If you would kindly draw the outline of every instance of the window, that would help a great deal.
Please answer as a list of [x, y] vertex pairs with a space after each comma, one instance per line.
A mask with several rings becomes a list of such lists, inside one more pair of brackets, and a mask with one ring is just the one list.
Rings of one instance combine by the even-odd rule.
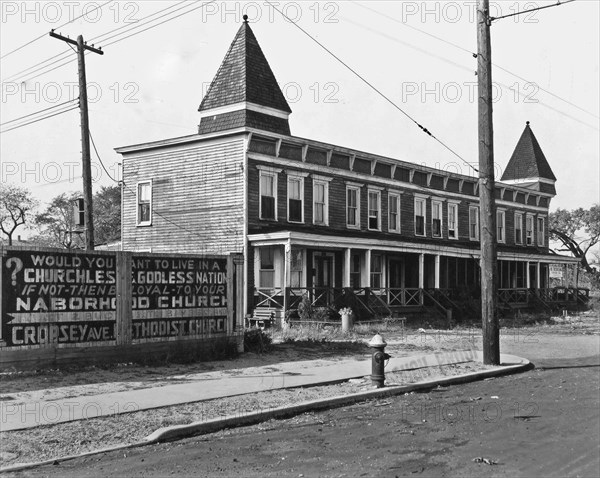
[[497, 241], [503, 243], [504, 243], [506, 239], [505, 236], [505, 211], [503, 210], [497, 210], [496, 218], [497, 228]]
[[454, 239], [458, 239], [458, 205], [454, 203], [448, 203], [448, 237]]
[[277, 177], [276, 173], [269, 172], [260, 170], [260, 210], [259, 214], [261, 219], [276, 220], [277, 218], [276, 212], [277, 208], [276, 194], [277, 190]]
[[439, 201], [432, 201], [432, 237], [442, 237], [442, 203]]
[[325, 180], [317, 179], [313, 178], [313, 224], [328, 225], [328, 183], [329, 179]]
[[352, 186], [347, 186], [346, 195], [346, 211], [347, 227], [360, 228], [360, 188]]
[[425, 236], [425, 229], [426, 207], [426, 199], [422, 198], [415, 198], [415, 213], [414, 211], [415, 219], [415, 235], [421, 236]]
[[537, 220], [537, 242], [538, 246], [544, 246], [545, 244], [545, 219], [542, 217], [538, 217]]
[[350, 270], [350, 286], [354, 289], [359, 289], [361, 282], [361, 259], [359, 254], [352, 254], [350, 264], [351, 269]]
[[374, 289], [378, 289], [382, 288], [382, 278], [383, 274], [382, 265], [382, 255], [373, 254], [371, 257], [371, 270], [370, 277], [371, 281], [370, 286]]
[[302, 250], [298, 249], [291, 249], [291, 268], [290, 266], [291, 273], [291, 278], [290, 276], [291, 283], [291, 287], [302, 287], [303, 265], [303, 254]]
[[534, 227], [534, 217], [531, 215], [527, 215], [526, 218], [526, 244], [529, 245], [533, 245]]
[[389, 231], [394, 232], [400, 232], [400, 197], [398, 194], [390, 193], [388, 197], [388, 211], [389, 215], [388, 220], [388, 225]]
[[469, 209], [469, 238], [472, 240], [479, 240], [479, 208], [476, 206], [471, 206]]
[[288, 222], [303, 222], [303, 198], [304, 194], [303, 181], [303, 177], [288, 176]]
[[151, 189], [151, 183], [149, 180], [148, 182], [138, 183], [137, 192], [137, 225], [151, 225], [152, 196]]
[[368, 229], [373, 230], [380, 230], [380, 214], [381, 206], [380, 195], [380, 191], [369, 190], [368, 195]]
[[275, 283], [275, 272], [274, 257], [275, 247], [265, 247], [259, 249], [260, 253], [259, 278], [259, 286], [262, 288], [273, 288]]
[[520, 213], [515, 213], [515, 244], [523, 244], [523, 215]]

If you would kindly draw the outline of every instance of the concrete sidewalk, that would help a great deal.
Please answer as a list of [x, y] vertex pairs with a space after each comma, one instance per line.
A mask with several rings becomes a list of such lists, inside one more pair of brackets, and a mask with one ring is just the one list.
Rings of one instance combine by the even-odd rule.
[[[41, 426], [170, 406], [277, 389], [319, 385], [368, 376], [371, 371], [371, 360], [366, 358], [361, 360], [343, 360], [325, 364], [323, 360], [314, 361], [316, 365], [312, 367], [310, 362], [292, 362], [254, 368], [252, 374], [243, 374], [243, 368], [238, 375], [217, 378], [210, 372], [191, 376], [186, 383], [86, 396], [72, 397], [47, 401], [42, 400], [16, 401], [0, 401], [0, 431], [19, 430]], [[454, 352], [392, 358], [386, 368], [386, 373], [403, 370], [419, 370], [472, 361], [480, 361], [480, 354], [474, 351], [458, 351]], [[508, 368], [530, 363], [518, 357], [502, 356]]]

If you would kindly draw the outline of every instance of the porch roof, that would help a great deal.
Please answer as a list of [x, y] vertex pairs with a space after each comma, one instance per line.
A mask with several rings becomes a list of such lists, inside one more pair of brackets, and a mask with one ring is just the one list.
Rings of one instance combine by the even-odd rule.
[[[480, 255], [479, 244], [475, 242], [471, 248], [460, 247], [449, 245], [429, 244], [425, 241], [417, 243], [405, 241], [400, 238], [396, 240], [324, 235], [312, 233], [285, 230], [281, 231], [257, 234], [251, 234], [247, 236], [250, 245], [258, 247], [262, 246], [283, 245], [313, 247], [329, 249], [368, 249], [388, 252], [443, 255], [455, 257], [471, 258], [478, 259]], [[575, 264], [579, 262], [576, 258], [552, 254], [544, 254], [534, 250], [521, 252], [514, 250], [498, 251], [498, 259], [503, 260]]]

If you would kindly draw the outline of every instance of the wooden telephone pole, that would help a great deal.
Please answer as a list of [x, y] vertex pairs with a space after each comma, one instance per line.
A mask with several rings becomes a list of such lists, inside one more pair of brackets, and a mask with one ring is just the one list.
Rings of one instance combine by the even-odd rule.
[[477, 16], [478, 64], [478, 125], [479, 147], [479, 187], [480, 209], [480, 251], [483, 359], [485, 364], [500, 365], [499, 327], [497, 309], [497, 243], [494, 166], [493, 143], [492, 98], [491, 51], [490, 31], [489, 0], [478, 0]]
[[78, 36], [76, 41], [55, 33], [52, 29], [50, 36], [77, 46], [79, 81], [79, 102], [81, 121], [82, 163], [83, 188], [85, 211], [85, 226], [86, 250], [94, 250], [93, 206], [92, 201], [91, 160], [88, 109], [87, 86], [84, 55], [86, 50], [102, 55], [105, 53], [101, 50], [88, 45], [84, 42], [82, 34]]

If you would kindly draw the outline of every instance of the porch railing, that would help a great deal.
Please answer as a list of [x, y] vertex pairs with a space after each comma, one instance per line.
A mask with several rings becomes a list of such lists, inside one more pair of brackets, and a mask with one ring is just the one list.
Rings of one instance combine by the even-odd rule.
[[[462, 315], [478, 314], [480, 306], [477, 291], [471, 290], [467, 293], [463, 290], [457, 289], [382, 288], [370, 288], [366, 287], [358, 289], [344, 288], [313, 288], [300, 287], [296, 288], [255, 288], [253, 307], [265, 307], [283, 309], [285, 304], [286, 310], [297, 311], [304, 300], [308, 300], [312, 308], [328, 308], [336, 311], [343, 307], [352, 307], [360, 315], [375, 316], [392, 315], [395, 308], [404, 307], [435, 306], [440, 312], [451, 309]], [[589, 289], [561, 287], [553, 288], [528, 289], [524, 288], [498, 289], [498, 304], [508, 308], [516, 308], [540, 305], [546, 308], [577, 306], [587, 303], [589, 299]]]

